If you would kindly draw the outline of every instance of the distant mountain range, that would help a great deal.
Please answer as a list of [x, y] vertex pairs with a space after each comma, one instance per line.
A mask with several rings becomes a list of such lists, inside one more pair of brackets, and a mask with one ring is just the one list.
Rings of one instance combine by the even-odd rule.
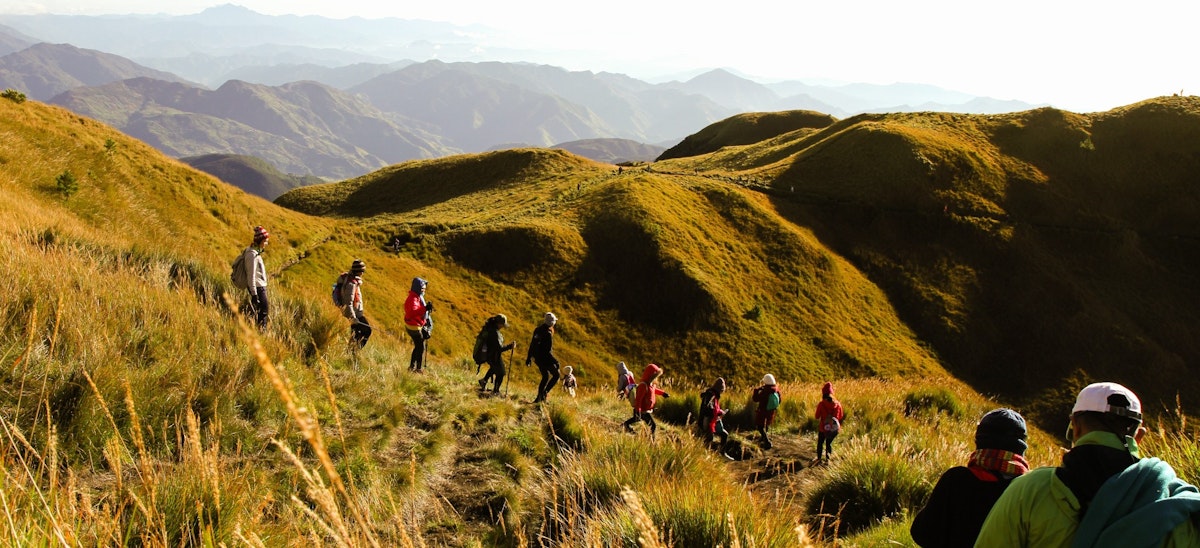
[[[331, 178], [355, 177], [389, 163], [518, 145], [542, 147], [607, 139], [617, 140], [600, 147], [586, 146], [579, 149], [600, 161], [633, 160], [647, 156], [614, 152], [631, 141], [665, 149], [717, 121], [739, 113], [805, 110], [842, 118], [861, 112], [922, 110], [991, 113], [1027, 110], [1035, 105], [973, 96], [920, 84], [821, 86], [795, 82], [761, 83], [718, 68], [685, 80], [654, 84], [621, 74], [572, 71], [545, 64], [481, 61], [479, 42], [498, 37], [489, 29], [410, 20], [269, 16], [228, 4], [189, 16], [124, 16], [0, 15], [0, 88], [10, 87], [106, 122], [177, 157], [222, 153], [260, 157], [283, 172]], [[521, 55], [491, 47], [489, 56]]]

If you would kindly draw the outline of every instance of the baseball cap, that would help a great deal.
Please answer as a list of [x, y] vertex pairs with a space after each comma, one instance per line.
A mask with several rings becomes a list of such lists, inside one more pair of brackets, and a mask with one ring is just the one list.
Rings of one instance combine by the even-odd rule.
[[1103, 382], [1089, 385], [1080, 392], [1072, 410], [1072, 414], [1089, 411], [1112, 414], [1142, 422], [1141, 404], [1138, 398], [1131, 390], [1117, 383]]

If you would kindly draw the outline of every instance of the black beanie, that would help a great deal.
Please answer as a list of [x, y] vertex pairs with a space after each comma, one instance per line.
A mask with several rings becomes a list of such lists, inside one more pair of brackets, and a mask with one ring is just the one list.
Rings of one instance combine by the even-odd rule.
[[1026, 439], [1027, 435], [1025, 419], [1018, 413], [1008, 408], [1001, 408], [990, 411], [983, 416], [977, 426], [975, 437], [975, 444], [977, 449], [1000, 449], [1023, 455], [1027, 447]]

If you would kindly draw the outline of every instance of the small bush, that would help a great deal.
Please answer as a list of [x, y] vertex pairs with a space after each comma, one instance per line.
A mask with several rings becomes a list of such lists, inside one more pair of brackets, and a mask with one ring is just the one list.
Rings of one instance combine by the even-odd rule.
[[943, 388], [923, 389], [908, 393], [905, 397], [905, 414], [909, 416], [925, 412], [942, 412], [957, 418], [963, 416], [964, 412], [963, 406], [955, 395]]
[[15, 103], [20, 104], [26, 101], [26, 95], [20, 91], [10, 88], [0, 93], [0, 97], [11, 100]]
[[670, 398], [657, 397], [654, 414], [656, 418], [665, 422], [676, 425], [682, 425], [695, 422], [699, 407], [699, 395], [693, 389], [682, 394], [678, 393], [672, 394]]
[[832, 470], [813, 491], [806, 504], [806, 510], [812, 526], [820, 529], [826, 538], [862, 531], [900, 513], [906, 508], [916, 507], [926, 500], [932, 487], [925, 479], [921, 468], [912, 466], [908, 456], [883, 453], [862, 453]]
[[78, 182], [69, 169], [56, 176], [56, 187], [60, 193], [69, 198], [73, 194], [78, 191], [79, 187]]
[[574, 451], [581, 451], [585, 449], [586, 443], [582, 426], [574, 409], [563, 405], [554, 404], [548, 407], [547, 413], [549, 420], [546, 433], [548, 441], [554, 446], [568, 448]]

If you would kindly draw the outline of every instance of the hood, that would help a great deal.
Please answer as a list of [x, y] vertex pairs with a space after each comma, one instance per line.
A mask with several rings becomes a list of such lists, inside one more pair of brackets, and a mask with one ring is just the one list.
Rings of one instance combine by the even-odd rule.
[[662, 368], [656, 364], [652, 363], [647, 365], [643, 371], [641, 382], [649, 382], [662, 373]]

